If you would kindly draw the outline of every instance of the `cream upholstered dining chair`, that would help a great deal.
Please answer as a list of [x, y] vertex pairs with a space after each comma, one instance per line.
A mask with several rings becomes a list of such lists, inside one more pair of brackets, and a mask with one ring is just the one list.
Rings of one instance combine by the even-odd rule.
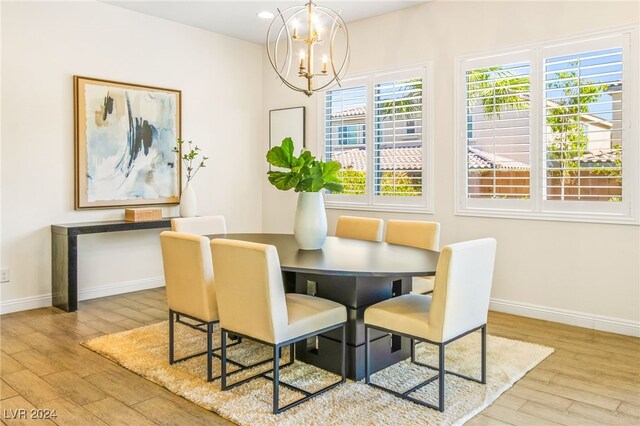
[[[226, 336], [231, 333], [254, 340], [273, 347], [273, 413], [277, 414], [306, 400], [330, 389], [345, 381], [346, 335], [346, 308], [341, 304], [321, 298], [300, 294], [284, 294], [280, 263], [275, 246], [249, 242], [221, 239], [213, 239], [211, 243], [211, 247], [219, 305], [222, 351], [221, 390], [227, 390], [258, 377], [266, 377], [270, 370], [232, 384], [227, 383], [226, 360], [227, 362]], [[341, 357], [341, 380], [313, 393], [283, 383], [286, 387], [297, 389], [306, 396], [283, 407], [279, 407], [279, 395], [280, 349], [290, 344], [289, 365], [294, 364], [294, 343], [337, 328], [342, 328]]]
[[[390, 392], [399, 397], [442, 411], [445, 407], [445, 373], [486, 384], [486, 325], [496, 249], [496, 241], [492, 237], [449, 245], [442, 250], [438, 262], [433, 296], [410, 294], [397, 297], [375, 304], [366, 309], [364, 314], [365, 330], [365, 382], [377, 388]], [[438, 374], [402, 393], [391, 390], [371, 382], [370, 371], [370, 334], [371, 328], [411, 338], [411, 363], [438, 370]], [[445, 345], [477, 330], [481, 330], [481, 375], [480, 379], [445, 370]], [[435, 367], [417, 361], [415, 354], [415, 341], [431, 343], [439, 347], [439, 365]], [[438, 378], [438, 405], [433, 404], [411, 397], [410, 394]]]
[[[225, 217], [222, 215], [208, 215], [210, 216], [187, 217], [171, 218], [171, 230], [173, 231], [198, 235], [226, 234], [227, 232]], [[176, 314], [176, 321], [185, 325], [191, 326], [188, 322], [182, 320], [180, 314]]]
[[[160, 234], [161, 246], [169, 312], [169, 363], [172, 364], [205, 354], [207, 358], [207, 381], [213, 381], [212, 368], [213, 347], [212, 342], [213, 326], [218, 320], [218, 311], [211, 258], [209, 239], [203, 236], [194, 235], [170, 231], [165, 231]], [[175, 359], [174, 352], [174, 330], [176, 318], [176, 314], [201, 322], [206, 325], [207, 339], [207, 351], [190, 355], [180, 359]]]
[[338, 218], [335, 235], [336, 237], [382, 242], [383, 219], [350, 216], [341, 216]]
[[[388, 243], [409, 246], [418, 248], [439, 251], [440, 224], [437, 222], [395, 220], [388, 220], [387, 225], [385, 241]], [[434, 277], [413, 277], [412, 282], [412, 294], [427, 294], [433, 292], [434, 281]]]
[[172, 231], [201, 235], [226, 234], [227, 232], [225, 217], [222, 215], [212, 215], [210, 216], [206, 216], [178, 218], [171, 219], [171, 225]]

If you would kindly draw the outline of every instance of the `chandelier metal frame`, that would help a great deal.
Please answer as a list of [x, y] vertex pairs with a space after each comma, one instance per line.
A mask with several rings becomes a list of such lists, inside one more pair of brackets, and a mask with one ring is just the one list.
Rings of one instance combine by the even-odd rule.
[[[312, 0], [302, 6], [292, 6], [283, 10], [277, 9], [278, 13], [271, 23], [267, 32], [266, 43], [269, 61], [280, 79], [286, 86], [293, 90], [304, 93], [309, 96], [316, 92], [328, 90], [335, 85], [339, 85], [347, 71], [350, 60], [350, 49], [348, 31], [345, 23], [339, 13], [330, 8], [316, 5]], [[321, 28], [318, 23], [322, 19], [326, 19], [332, 24], [326, 40], [328, 44], [327, 55], [323, 56], [321, 72], [315, 72], [315, 56], [314, 47], [325, 43], [321, 36]], [[344, 36], [345, 41], [344, 54], [337, 58], [334, 44], [338, 35]], [[294, 52], [294, 43], [304, 43], [305, 49], [301, 50], [299, 67], [292, 63]], [[302, 38], [298, 34], [298, 30], [294, 23], [305, 13], [306, 33]], [[328, 78], [328, 80], [314, 87], [315, 77], [319, 78]], [[286, 48], [284, 58], [279, 59], [279, 53]], [[295, 75], [291, 75], [291, 70], [297, 68]], [[335, 64], [339, 58], [339, 65]]]

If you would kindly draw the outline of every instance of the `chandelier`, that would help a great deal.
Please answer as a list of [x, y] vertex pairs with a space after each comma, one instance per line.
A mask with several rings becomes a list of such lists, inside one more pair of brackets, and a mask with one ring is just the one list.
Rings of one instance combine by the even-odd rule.
[[[302, 92], [309, 96], [316, 92], [327, 90], [339, 83], [347, 71], [349, 60], [349, 44], [347, 28], [340, 14], [329, 8], [318, 6], [310, 0], [305, 6], [293, 6], [278, 12], [269, 27], [266, 41], [269, 60], [281, 81], [292, 90]], [[297, 60], [293, 58], [297, 55]]]

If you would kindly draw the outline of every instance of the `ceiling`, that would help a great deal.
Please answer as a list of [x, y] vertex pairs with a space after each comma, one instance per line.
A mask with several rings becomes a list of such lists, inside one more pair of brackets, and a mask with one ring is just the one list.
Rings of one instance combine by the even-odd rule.
[[[261, 44], [265, 42], [266, 32], [272, 19], [262, 19], [257, 16], [258, 12], [266, 10], [276, 13], [276, 8], [284, 9], [291, 6], [304, 4], [309, 0], [291, 1], [220, 1], [216, 0], [202, 1], [181, 0], [165, 1], [153, 1], [103, 0], [105, 3], [157, 17]], [[329, 7], [340, 12], [343, 19], [347, 22], [358, 20], [423, 3], [430, 0], [412, 1], [390, 1], [386, 0], [370, 1], [348, 1], [316, 0], [317, 5]]]

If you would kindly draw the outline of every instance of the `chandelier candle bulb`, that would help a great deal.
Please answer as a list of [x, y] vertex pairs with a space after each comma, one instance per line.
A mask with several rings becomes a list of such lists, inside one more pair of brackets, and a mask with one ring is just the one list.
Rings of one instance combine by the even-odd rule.
[[322, 56], [322, 73], [325, 74], [327, 73], [327, 64], [328, 58], [326, 54]]

